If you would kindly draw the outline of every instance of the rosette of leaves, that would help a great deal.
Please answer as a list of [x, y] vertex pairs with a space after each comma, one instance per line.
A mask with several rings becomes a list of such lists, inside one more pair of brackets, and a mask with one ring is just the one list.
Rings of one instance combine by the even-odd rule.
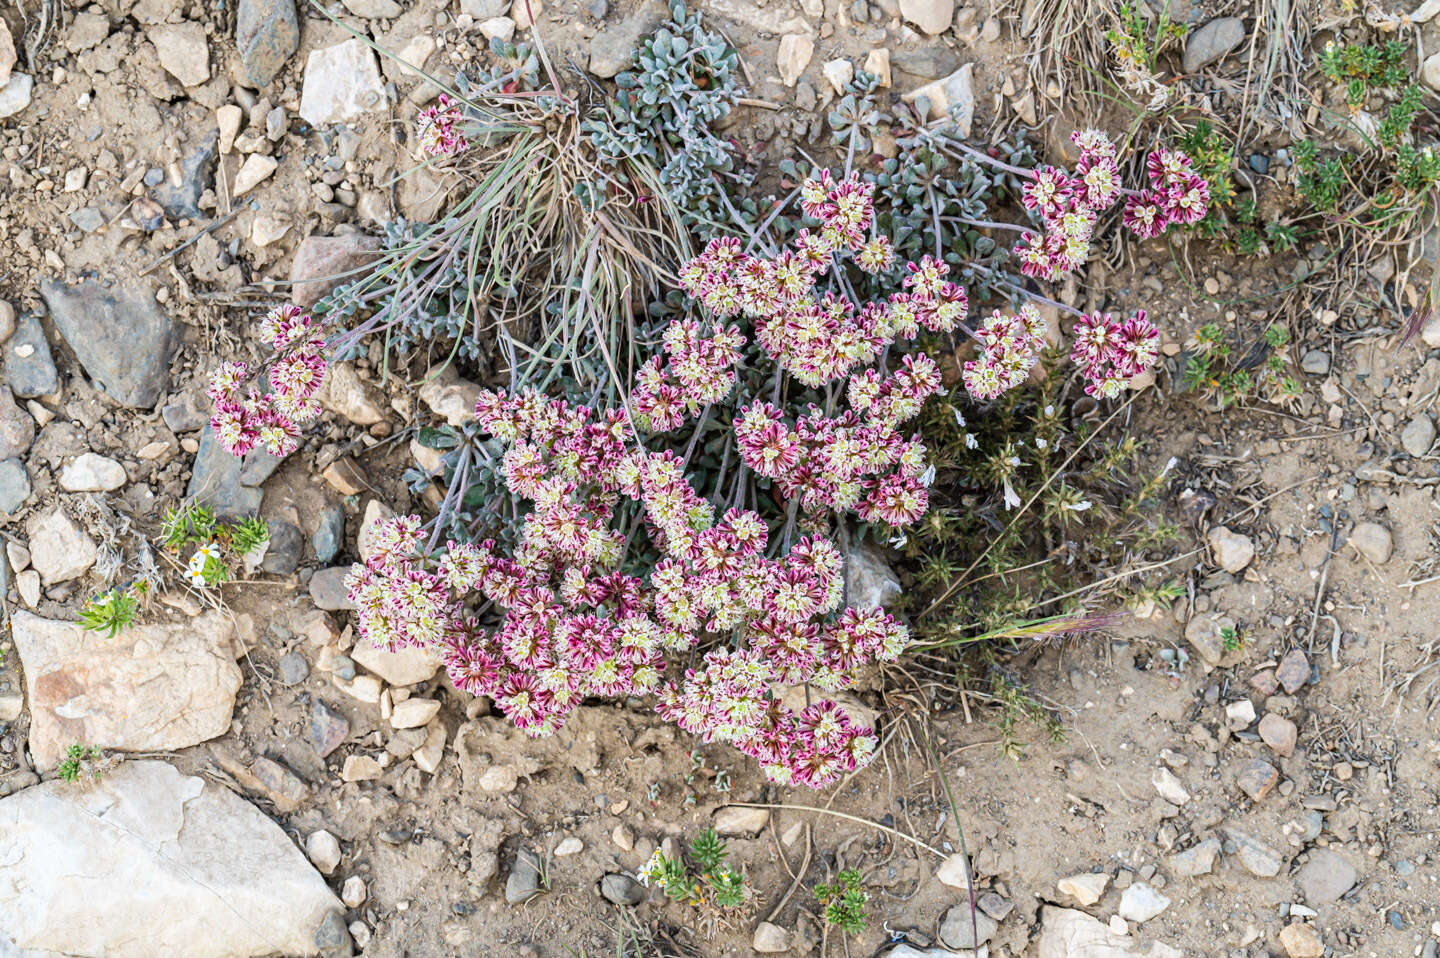
[[724, 120], [743, 91], [740, 83], [738, 53], [723, 37], [702, 27], [699, 14], [690, 14], [679, 0], [670, 6], [671, 17], [642, 43], [634, 69], [617, 75], [617, 96], [584, 125], [601, 160], [615, 167], [624, 159], [643, 158], [659, 169], [661, 183], [682, 210], [688, 225], [713, 224], [728, 220], [720, 200], [721, 180], [739, 184], [749, 183], [749, 177], [735, 168], [733, 144], [714, 134], [714, 126]]

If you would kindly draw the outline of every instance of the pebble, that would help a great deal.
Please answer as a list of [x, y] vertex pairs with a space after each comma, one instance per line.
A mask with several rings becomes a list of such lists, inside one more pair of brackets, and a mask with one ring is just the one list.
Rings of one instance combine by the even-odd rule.
[[[16, 573], [16, 586], [22, 600], [28, 608], [34, 609], [38, 604], [41, 594], [41, 581], [38, 573], [31, 569]], [[8, 464], [0, 462], [0, 512], [7, 512], [6, 504], [3, 498], [6, 494], [4, 477]], [[26, 496], [28, 496], [28, 483]]]
[[1157, 767], [1152, 772], [1152, 784], [1161, 797], [1172, 804], [1178, 806], [1183, 806], [1189, 802], [1191, 797], [1177, 776], [1167, 768]]
[[789, 951], [792, 946], [792, 936], [789, 930], [768, 921], [762, 921], [757, 925], [752, 938], [752, 947], [755, 952], [763, 954], [776, 954]]
[[1178, 877], [1191, 878], [1211, 873], [1222, 847], [1220, 840], [1212, 836], [1189, 849], [1170, 856], [1167, 860], [1167, 865], [1171, 873]]
[[814, 52], [814, 41], [808, 34], [787, 34], [781, 37], [777, 53], [777, 70], [783, 85], [793, 88], [812, 59]]
[[1225, 833], [1228, 840], [1227, 846], [1234, 846], [1231, 854], [1235, 855], [1246, 870], [1257, 877], [1268, 878], [1278, 875], [1283, 865], [1283, 860], [1278, 852], [1247, 833], [1234, 828], [1226, 828]]
[[953, 111], [957, 130], [963, 138], [970, 136], [975, 110], [975, 98], [973, 88], [974, 63], [967, 63], [945, 78], [929, 83], [901, 97], [904, 102], [913, 103], [923, 99], [929, 104], [927, 119], [937, 119], [948, 115]]
[[628, 875], [617, 873], [610, 873], [603, 876], [600, 883], [600, 892], [604, 898], [614, 904], [622, 906], [632, 906], [639, 903], [643, 898], [644, 892], [642, 886]]
[[333, 834], [323, 829], [312, 833], [307, 837], [305, 847], [307, 855], [319, 871], [326, 876], [331, 875], [339, 865], [342, 854], [339, 842]]
[[390, 718], [390, 725], [395, 729], [417, 728], [427, 725], [440, 709], [440, 702], [432, 699], [410, 698], [395, 705]]
[[1357, 524], [1351, 533], [1348, 541], [1364, 558], [1377, 565], [1383, 564], [1389, 560], [1393, 551], [1393, 538], [1391, 532], [1384, 526], [1375, 522], [1366, 521]]
[[444, 758], [447, 738], [446, 728], [442, 723], [436, 722], [429, 727], [424, 743], [413, 753], [412, 757], [419, 769], [428, 774], [435, 774]]
[[341, 776], [343, 781], [348, 782], [368, 781], [378, 779], [381, 775], [383, 770], [378, 761], [368, 755], [352, 755], [345, 758], [342, 768]]
[[1436, 427], [1429, 416], [1422, 413], [1411, 419], [1402, 432], [1401, 437], [1401, 444], [1408, 454], [1417, 458], [1426, 455], [1434, 443], [1436, 432]]
[[345, 516], [343, 507], [331, 504], [322, 511], [317, 528], [310, 540], [318, 561], [322, 563], [332, 562], [338, 552], [343, 537]]
[[502, 42], [508, 43], [513, 38], [516, 27], [515, 21], [507, 17], [494, 17], [481, 22], [478, 27], [483, 36], [491, 40], [498, 39]]
[[1312, 906], [1336, 902], [1355, 885], [1358, 875], [1357, 869], [1345, 858], [1328, 848], [1314, 848], [1309, 854], [1309, 859], [1296, 875], [1305, 902]]
[[357, 875], [352, 875], [343, 882], [340, 899], [349, 908], [358, 908], [367, 898], [367, 887], [364, 879]]
[[892, 83], [891, 56], [890, 51], [886, 48], [877, 48], [869, 51], [864, 62], [863, 69], [877, 78], [879, 87], [889, 89]]
[[1110, 881], [1110, 877], [1107, 873], [1091, 872], [1069, 876], [1057, 882], [1057, 889], [1063, 894], [1069, 895], [1082, 906], [1088, 907], [1099, 901]]
[[155, 47], [161, 66], [184, 86], [193, 87], [203, 84], [210, 78], [209, 53], [204, 26], [197, 23], [187, 22], [155, 25], [150, 28], [147, 35]]
[[1262, 740], [1280, 757], [1288, 757], [1293, 754], [1297, 742], [1298, 732], [1296, 725], [1291, 721], [1274, 713], [1268, 713], [1260, 720], [1257, 730]]
[[1240, 790], [1256, 802], [1263, 800], [1279, 781], [1279, 772], [1273, 765], [1260, 759], [1254, 759], [1244, 765], [1237, 776], [1236, 783]]
[[1224, 627], [1234, 627], [1234, 622], [1227, 617], [1217, 617], [1203, 612], [1192, 617], [1186, 625], [1185, 636], [1187, 641], [1208, 665], [1217, 666], [1221, 663], [1226, 653], [1221, 632]]
[[581, 839], [574, 836], [567, 836], [558, 843], [555, 848], [554, 853], [556, 857], [570, 857], [580, 853], [584, 850], [584, 845]]
[[35, 423], [33, 418], [15, 402], [9, 389], [0, 384], [0, 460], [16, 458], [23, 455], [32, 445], [35, 433]]
[[320, 699], [316, 698], [312, 704], [310, 727], [311, 744], [321, 758], [327, 757], [341, 745], [349, 735], [351, 725], [344, 716]]
[[984, 892], [977, 900], [978, 907], [997, 922], [1002, 921], [1010, 914], [1014, 907], [1013, 903], [993, 892]]
[[292, 651], [281, 657], [279, 662], [281, 681], [286, 686], [298, 685], [309, 676], [309, 665], [303, 654], [297, 651]]
[[382, 109], [387, 101], [374, 55], [370, 47], [358, 38], [352, 38], [336, 45], [312, 51], [307, 57], [299, 113], [301, 118], [314, 127], [321, 127], [358, 118], [366, 113]]
[[520, 850], [506, 880], [505, 889], [506, 902], [513, 905], [522, 904], [542, 892], [540, 861], [534, 854], [526, 850]]
[[959, 889], [969, 889], [970, 883], [966, 856], [960, 853], [953, 853], [945, 859], [937, 870], [936, 875], [939, 881], [948, 886]]
[[33, 77], [25, 73], [12, 72], [6, 84], [0, 88], [0, 120], [15, 115], [28, 108], [31, 101], [34, 83]]
[[1226, 17], [1212, 20], [1191, 32], [1187, 40], [1182, 60], [1182, 67], [1185, 73], [1193, 73], [1223, 58], [1242, 43], [1246, 36], [1244, 21], [1236, 17]]
[[899, 0], [900, 13], [904, 19], [918, 27], [926, 34], [936, 36], [946, 31], [952, 24], [955, 14], [955, 0]]
[[328, 611], [339, 611], [353, 608], [353, 604], [347, 599], [348, 590], [345, 585], [345, 579], [350, 570], [350, 566], [336, 566], [318, 570], [312, 575], [309, 585], [310, 596], [317, 608]]
[[1306, 352], [1302, 358], [1301, 367], [1304, 372], [1317, 376], [1324, 376], [1328, 374], [1332, 362], [1329, 353], [1319, 349], [1313, 349]]
[[730, 805], [716, 809], [713, 818], [713, 827], [720, 836], [741, 836], [750, 837], [759, 833], [770, 821], [770, 809]]
[[297, 567], [303, 550], [303, 536], [298, 527], [286, 521], [273, 519], [266, 521], [270, 535], [260, 567], [261, 571], [272, 575], [283, 576], [292, 574]]
[[596, 76], [607, 79], [612, 78], [632, 65], [635, 54], [643, 38], [654, 32], [655, 28], [667, 17], [664, 5], [654, 0], [649, 0], [641, 4], [631, 15], [618, 23], [599, 30], [591, 40], [588, 70]]
[[1421, 66], [1421, 76], [1425, 83], [1433, 89], [1440, 91], [1440, 52], [1430, 54]]
[[943, 916], [939, 931], [939, 938], [944, 945], [953, 949], [974, 950], [987, 943], [995, 934], [998, 929], [998, 923], [982, 911], [978, 910], [972, 911], [967, 903], [949, 908]]
[[369, 19], [393, 19], [401, 15], [403, 8], [394, 0], [343, 0], [344, 7], [357, 16]]
[[616, 826], [611, 835], [612, 841], [615, 845], [623, 851], [629, 852], [633, 850], [635, 845], [635, 836], [633, 830], [625, 824], [621, 824]]
[[57, 505], [42, 516], [32, 520], [28, 528], [32, 564], [43, 582], [47, 586], [77, 578], [89, 570], [96, 560], [97, 550], [93, 540], [76, 526]]
[[854, 74], [853, 64], [846, 58], [838, 58], [827, 62], [822, 66], [822, 73], [837, 95], [844, 95], [848, 84], [852, 81]]
[[1323, 958], [1325, 948], [1322, 940], [1312, 925], [1298, 920], [1286, 926], [1280, 933], [1280, 942], [1289, 958]]
[[256, 153], [249, 154], [236, 174], [232, 187], [232, 196], [237, 198], [246, 194], [272, 175], [278, 167], [278, 162], [272, 157]]
[[[343, 283], [352, 281], [359, 275], [355, 272], [373, 260], [380, 245], [379, 239], [354, 233], [330, 236], [316, 235], [307, 236], [295, 252], [290, 273], [292, 301], [302, 308], [308, 308]], [[328, 404], [346, 401], [346, 394], [357, 390], [359, 381], [350, 363], [335, 363], [330, 366], [319, 398]], [[350, 419], [358, 425], [372, 425], [384, 415], [377, 409], [367, 413], [365, 417]]]
[[1256, 553], [1253, 541], [1247, 536], [1233, 532], [1225, 526], [1217, 526], [1210, 530], [1207, 537], [1217, 563], [1223, 570], [1232, 574], [1237, 574], [1247, 567], [1254, 558]]
[[246, 486], [243, 478], [244, 462], [227, 452], [218, 442], [212, 429], [206, 427], [202, 433], [196, 454], [187, 493], [201, 504], [209, 506], [223, 517], [255, 515], [258, 511], [263, 497], [263, 490]]
[[1311, 667], [1305, 652], [1297, 648], [1286, 654], [1275, 669], [1275, 679], [1287, 694], [1293, 695], [1308, 682], [1311, 676]]
[[1135, 882], [1123, 891], [1117, 914], [1126, 920], [1142, 923], [1159, 915], [1171, 904], [1171, 900], [1145, 882]]
[[34, 314], [28, 313], [20, 317], [13, 333], [5, 345], [3, 366], [0, 366], [0, 380], [10, 387], [15, 396], [21, 398], [35, 398], [58, 392], [59, 379], [50, 348], [38, 319]]
[[122, 487], [127, 481], [125, 469], [118, 461], [86, 451], [62, 469], [59, 480], [62, 488], [71, 492], [88, 492], [111, 491]]

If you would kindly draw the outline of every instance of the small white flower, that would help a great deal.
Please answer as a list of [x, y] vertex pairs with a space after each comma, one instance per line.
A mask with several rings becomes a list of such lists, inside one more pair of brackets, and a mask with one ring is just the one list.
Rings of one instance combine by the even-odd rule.
[[1089, 510], [1093, 505], [1091, 501], [1087, 500], [1082, 500], [1082, 501], [1066, 506], [1066, 508], [1076, 512], [1081, 512]]
[[967, 449], [977, 449], [979, 444], [973, 433], [967, 433], [965, 436], [965, 444]]
[[920, 478], [921, 483], [927, 487], [933, 484], [936, 476], [936, 468], [933, 463], [925, 469]]
[[896, 535], [889, 540], [889, 545], [894, 548], [898, 549], [904, 547], [908, 541], [908, 536], [902, 533]]
[[1012, 487], [1008, 479], [1003, 482], [1004, 498], [1004, 503], [1007, 511], [1018, 507], [1022, 504], [1021, 500]]
[[1054, 407], [1053, 404], [1048, 404], [1044, 409], [1044, 414], [1047, 416], [1053, 415], [1054, 411]]
[[192, 585], [205, 586], [206, 582], [203, 572], [199, 569], [193, 567], [186, 570], [186, 575]]
[[952, 407], [952, 412], [954, 416], [957, 427], [964, 428], [966, 424], [966, 422], [959, 408], [957, 407]]
[[1035, 441], [1036, 447], [1042, 450], [1048, 449], [1049, 443], [1044, 437], [1036, 437]]

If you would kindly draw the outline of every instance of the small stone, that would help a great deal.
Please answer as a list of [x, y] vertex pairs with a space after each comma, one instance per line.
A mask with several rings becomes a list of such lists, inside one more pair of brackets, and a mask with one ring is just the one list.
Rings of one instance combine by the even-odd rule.
[[435, 774], [444, 758], [447, 735], [445, 726], [438, 721], [429, 726], [424, 742], [411, 756], [418, 768], [428, 774]]
[[509, 43], [513, 37], [516, 27], [515, 22], [508, 17], [493, 17], [482, 22], [478, 25], [481, 33], [488, 39], [493, 40], [498, 39], [502, 42]]
[[1186, 625], [1185, 636], [1187, 641], [1207, 664], [1213, 666], [1220, 665], [1226, 654], [1222, 630], [1228, 627], [1233, 628], [1235, 623], [1227, 617], [1217, 617], [1203, 612], [1192, 617]]
[[1160, 915], [1172, 902], [1146, 882], [1135, 882], [1123, 891], [1117, 914], [1124, 919], [1138, 923], [1142, 923]]
[[220, 155], [229, 154], [232, 150], [244, 116], [244, 112], [239, 106], [232, 104], [226, 104], [216, 109], [215, 113], [218, 136], [217, 144]]
[[365, 113], [382, 109], [385, 104], [385, 94], [374, 55], [370, 47], [358, 38], [352, 38], [336, 45], [312, 51], [307, 58], [299, 114], [310, 126], [321, 127], [358, 118]]
[[1185, 73], [1193, 73], [1223, 58], [1242, 43], [1246, 36], [1244, 21], [1236, 16], [1211, 20], [1192, 32], [1188, 38], [1182, 60], [1182, 67]]
[[346, 9], [357, 16], [369, 19], [393, 19], [399, 17], [404, 9], [394, 0], [342, 0]]
[[762, 921], [757, 925], [752, 937], [752, 947], [755, 952], [763, 954], [777, 954], [789, 951], [792, 945], [792, 936], [789, 930], [768, 921]]
[[200, 86], [210, 78], [209, 53], [204, 26], [189, 21], [176, 24], [161, 24], [150, 27], [148, 37], [154, 45], [162, 67], [186, 87]]
[[169, 359], [178, 334], [174, 323], [159, 307], [152, 294], [142, 287], [104, 287], [90, 280], [71, 287], [54, 280], [44, 280], [39, 288], [56, 326], [92, 378], [98, 381], [110, 398], [132, 408], [152, 409], [169, 388]]
[[1280, 933], [1280, 941], [1289, 958], [1323, 958], [1325, 949], [1323, 942], [1313, 926], [1302, 921], [1297, 921], [1286, 926]]
[[1167, 860], [1167, 866], [1170, 872], [1177, 877], [1192, 878], [1211, 873], [1215, 862], [1221, 852], [1222, 844], [1218, 838], [1211, 837], [1187, 850], [1171, 855]]
[[[1421, 66], [1421, 77], [1425, 83], [1435, 90], [1440, 90], [1440, 52], [1430, 54]], [[6, 115], [0, 112], [0, 116]]]
[[635, 845], [635, 836], [633, 830], [625, 824], [621, 824], [616, 826], [611, 835], [612, 841], [615, 845], [623, 851], [629, 852], [633, 850]]
[[926, 34], [936, 36], [946, 31], [952, 24], [955, 14], [955, 0], [899, 0], [899, 8], [903, 18], [918, 27]]
[[310, 540], [318, 561], [325, 564], [334, 560], [343, 538], [345, 514], [343, 508], [337, 505], [328, 506], [322, 513], [318, 525]]
[[291, 225], [287, 220], [279, 216], [266, 213], [257, 213], [252, 223], [251, 232], [251, 241], [256, 247], [263, 248], [279, 241], [289, 232]]
[[7, 83], [17, 59], [17, 55], [12, 35], [7, 23], [0, 19], [0, 88]]
[[1410, 420], [1402, 432], [1401, 437], [1401, 444], [1409, 455], [1418, 458], [1427, 454], [1434, 443], [1436, 434], [1435, 425], [1429, 416], [1422, 413]]
[[321, 758], [327, 757], [341, 745], [349, 735], [351, 725], [344, 716], [320, 699], [316, 698], [312, 703], [310, 726], [310, 734], [312, 745]]
[[32, 313], [27, 313], [19, 319], [11, 336], [5, 344], [0, 372], [0, 381], [9, 386], [15, 396], [21, 398], [34, 398], [53, 394], [59, 390], [59, 378], [50, 347], [37, 317]]
[[1260, 759], [1254, 759], [1244, 765], [1237, 776], [1236, 785], [1253, 801], [1258, 802], [1264, 799], [1279, 781], [1279, 771], [1272, 765]]
[[1262, 740], [1280, 757], [1290, 757], [1293, 753], [1297, 742], [1298, 732], [1295, 723], [1275, 713], [1268, 713], [1260, 720], [1257, 730]]
[[927, 119], [936, 119], [949, 115], [954, 115], [956, 127], [962, 137], [970, 137], [975, 108], [975, 99], [973, 89], [974, 63], [967, 63], [945, 78], [928, 84], [902, 96], [904, 102], [915, 103], [923, 99], [928, 105]]
[[1099, 901], [1110, 881], [1110, 876], [1105, 873], [1092, 872], [1073, 875], [1057, 882], [1057, 888], [1062, 894], [1069, 895], [1083, 907], [1089, 907]]
[[522, 904], [539, 894], [542, 890], [540, 860], [531, 852], [522, 850], [517, 853], [516, 860], [506, 880], [505, 889], [506, 903], [513, 905]]
[[822, 73], [837, 95], [844, 95], [846, 91], [846, 86], [852, 81], [854, 74], [853, 66], [849, 60], [844, 58], [838, 58], [825, 63], [822, 68]]
[[96, 562], [97, 550], [93, 540], [78, 528], [57, 506], [29, 524], [28, 530], [32, 564], [46, 586], [77, 578], [85, 573]]
[[232, 187], [232, 196], [238, 198], [246, 194], [272, 175], [278, 167], [278, 162], [272, 157], [257, 153], [252, 153], [246, 157], [245, 161], [237, 172]]
[[1384, 526], [1374, 522], [1359, 522], [1352, 531], [1348, 541], [1364, 558], [1377, 565], [1381, 565], [1388, 561], [1393, 551], [1393, 538], [1391, 532]]
[[952, 949], [974, 950], [987, 943], [994, 935], [998, 929], [998, 922], [978, 909], [973, 912], [968, 904], [950, 907], [943, 916], [939, 931], [939, 938], [944, 945]]
[[339, 843], [334, 835], [323, 829], [312, 833], [307, 837], [305, 847], [307, 855], [319, 871], [326, 876], [332, 875], [341, 861], [342, 853]]
[[339, 611], [355, 608], [348, 598], [348, 590], [344, 582], [350, 571], [350, 566], [336, 566], [318, 570], [312, 575], [309, 585], [310, 596], [317, 608], [328, 611]]
[[30, 105], [34, 83], [32, 76], [18, 72], [12, 72], [7, 82], [0, 89], [0, 120], [21, 113]]
[[1275, 671], [1275, 678], [1288, 695], [1293, 695], [1308, 682], [1311, 676], [1311, 667], [1305, 652], [1297, 648], [1292, 650], [1284, 656]]
[[1312, 349], [1305, 353], [1301, 361], [1301, 367], [1304, 372], [1316, 376], [1324, 376], [1328, 374], [1332, 360], [1328, 352], [1318, 349]]
[[509, 16], [515, 21], [518, 28], [528, 30], [534, 25], [535, 21], [543, 12], [543, 5], [541, 0], [513, 0], [509, 9]]
[[632, 906], [637, 904], [643, 899], [644, 893], [642, 886], [628, 875], [617, 873], [608, 873], [601, 879], [600, 892], [605, 899], [613, 904], [624, 906]]
[[470, 16], [476, 22], [504, 15], [510, 7], [510, 0], [460, 0], [460, 5], [462, 12]]
[[28, 548], [18, 542], [6, 541], [5, 546], [5, 554], [11, 569], [16, 572], [23, 571], [29, 567], [31, 558]]
[[341, 777], [344, 782], [354, 782], [374, 780], [380, 777], [383, 770], [376, 759], [367, 755], [352, 755], [345, 758], [342, 768]]
[[978, 907], [998, 922], [1003, 921], [1015, 907], [1012, 902], [993, 892], [984, 892], [977, 900]]
[[1357, 870], [1348, 860], [1329, 848], [1313, 848], [1309, 854], [1309, 859], [1296, 875], [1305, 902], [1312, 906], [1333, 903], [1340, 900], [1354, 885], [1358, 876]]
[[[291, 301], [302, 308], [308, 308], [342, 284], [360, 279], [360, 271], [374, 260], [380, 245], [379, 239], [358, 234], [342, 234], [333, 236], [312, 235], [305, 238], [294, 255], [290, 273], [292, 286]], [[336, 388], [337, 368], [354, 369], [350, 363], [334, 363], [328, 370], [322, 390], [331, 395]], [[377, 414], [367, 422], [352, 420], [361, 425], [371, 425], [380, 418]]]
[[1191, 797], [1177, 776], [1167, 768], [1157, 767], [1152, 772], [1152, 784], [1163, 799], [1173, 805], [1183, 806], [1189, 802]]
[[558, 843], [555, 848], [554, 853], [556, 857], [569, 857], [578, 854], [584, 850], [584, 843], [578, 838], [574, 836], [567, 836]]
[[82, 454], [62, 469], [59, 482], [62, 488], [71, 492], [87, 492], [112, 491], [125, 485], [127, 477], [123, 466], [114, 460], [94, 453], [87, 452]]
[[406, 647], [389, 650], [374, 645], [369, 639], [360, 638], [350, 652], [354, 660], [368, 670], [383, 678], [389, 685], [400, 687], [415, 685], [432, 677], [441, 665], [441, 656], [431, 647]]
[[960, 853], [953, 853], [944, 860], [936, 872], [936, 878], [942, 883], [950, 887], [968, 890], [972, 883], [969, 879], [968, 865], [966, 856]]
[[1225, 836], [1235, 847], [1234, 853], [1246, 871], [1257, 877], [1267, 878], [1277, 876], [1285, 862], [1277, 851], [1246, 833], [1234, 828], [1225, 828]]
[[1232, 574], [1237, 574], [1247, 567], [1254, 558], [1256, 553], [1254, 544], [1249, 537], [1233, 532], [1225, 526], [1217, 526], [1208, 533], [1207, 538], [1217, 563], [1221, 569]]
[[[33, 609], [38, 605], [41, 595], [41, 582], [38, 572], [32, 569], [16, 573], [16, 586], [22, 600], [27, 607]], [[5, 463], [0, 463], [0, 496], [3, 492]], [[0, 512], [6, 511], [4, 501], [0, 499]]]
[[4, 343], [15, 331], [16, 323], [16, 308], [7, 301], [0, 300], [0, 344]]
[[369, 704], [376, 704], [380, 701], [384, 688], [383, 683], [376, 677], [369, 675], [357, 675], [348, 680], [337, 671], [332, 673], [332, 684], [357, 700]]
[[292, 651], [281, 657], [279, 662], [282, 685], [294, 686], [303, 682], [309, 676], [309, 665], [303, 654], [297, 651]]
[[1255, 721], [1256, 711], [1252, 702], [1248, 699], [1243, 699], [1238, 701], [1227, 704], [1225, 708], [1227, 724], [1236, 731], [1247, 728]]
[[507, 794], [514, 791], [518, 784], [518, 774], [515, 768], [509, 765], [494, 765], [487, 768], [480, 777], [479, 782], [481, 788], [484, 792]]
[[716, 809], [713, 818], [713, 827], [720, 836], [739, 836], [750, 837], [758, 834], [770, 821], [770, 809], [730, 805]]
[[398, 729], [425, 727], [440, 710], [440, 702], [432, 699], [410, 698], [395, 705], [390, 718], [391, 727]]
[[793, 88], [812, 59], [814, 52], [814, 40], [807, 34], [787, 34], [781, 37], [777, 54], [777, 68], [781, 81], [785, 86]]
[[367, 898], [367, 887], [364, 879], [357, 875], [347, 877], [343, 884], [340, 897], [342, 902], [349, 908], [358, 908]]
[[872, 49], [867, 55], [863, 67], [864, 71], [876, 77], [880, 88], [889, 88], [892, 83], [891, 56], [887, 48]]
[[10, 390], [0, 384], [0, 460], [13, 459], [24, 455], [32, 445], [35, 433], [35, 420], [15, 402]]

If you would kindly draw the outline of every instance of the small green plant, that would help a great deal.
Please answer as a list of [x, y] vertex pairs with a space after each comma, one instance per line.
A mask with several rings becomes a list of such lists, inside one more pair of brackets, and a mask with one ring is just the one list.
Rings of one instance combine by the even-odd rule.
[[1161, 106], [1169, 99], [1169, 90], [1156, 74], [1157, 61], [1160, 54], [1183, 37], [1189, 31], [1185, 23], [1170, 20], [1167, 4], [1156, 20], [1141, 14], [1138, 6], [1123, 2], [1115, 17], [1115, 26], [1105, 33], [1113, 54], [1121, 84], [1132, 92], [1146, 97], [1153, 110]]
[[1220, 630], [1220, 634], [1224, 651], [1229, 652], [1238, 650], [1244, 647], [1245, 643], [1245, 638], [1237, 627], [1233, 626], [1223, 626]]
[[[98, 761], [101, 757], [101, 751], [96, 747], [84, 745], [77, 743], [69, 746], [66, 750], [66, 757], [57, 768], [57, 773], [60, 778], [68, 782], [76, 782], [89, 764]], [[92, 772], [97, 781], [100, 776], [100, 770], [96, 767]]]
[[1230, 139], [1207, 120], [1198, 120], [1180, 140], [1181, 146], [1191, 155], [1196, 171], [1210, 183], [1212, 200], [1207, 216], [1191, 227], [1197, 235], [1217, 241], [1227, 250], [1246, 256], [1274, 252], [1288, 252], [1298, 245], [1299, 231], [1295, 226], [1275, 221], [1262, 222], [1257, 201], [1253, 194], [1240, 195], [1237, 191], [1233, 174], [1236, 166], [1234, 147]]
[[1409, 75], [1405, 62], [1410, 46], [1403, 42], [1390, 40], [1380, 46], [1356, 44], [1337, 44], [1332, 41], [1326, 45], [1319, 58], [1320, 67], [1325, 76], [1336, 83], [1343, 84], [1347, 102], [1352, 109], [1359, 109], [1372, 91], [1397, 87], [1407, 82]]
[[858, 869], [845, 869], [840, 871], [835, 882], [818, 884], [815, 889], [815, 897], [825, 908], [824, 915], [827, 923], [836, 927], [847, 934], [859, 934], [867, 927], [868, 915], [865, 910], [869, 897], [862, 886], [863, 876]]
[[1251, 398], [1257, 398], [1282, 405], [1300, 394], [1299, 382], [1289, 374], [1283, 348], [1289, 344], [1289, 332], [1279, 324], [1268, 325], [1263, 332], [1260, 342], [1243, 353], [1247, 356], [1262, 355], [1263, 359], [1254, 366], [1243, 366], [1231, 362], [1233, 350], [1225, 331], [1219, 324], [1211, 323], [1198, 328], [1188, 345], [1188, 356], [1182, 375], [1183, 389], [1215, 393], [1220, 408]]
[[669, 899], [698, 907], [710, 907], [722, 911], [731, 911], [743, 907], [752, 895], [743, 873], [727, 865], [728, 851], [726, 843], [712, 828], [706, 828], [697, 835], [689, 849], [690, 864], [680, 857], [671, 858], [658, 849], [636, 875], [643, 885], [656, 884]]
[[86, 630], [106, 633], [106, 638], [114, 638], [119, 632], [133, 624], [140, 607], [140, 599], [147, 586], [142, 581], [127, 586], [113, 588], [107, 592], [88, 600], [79, 612], [77, 619], [80, 625]]

